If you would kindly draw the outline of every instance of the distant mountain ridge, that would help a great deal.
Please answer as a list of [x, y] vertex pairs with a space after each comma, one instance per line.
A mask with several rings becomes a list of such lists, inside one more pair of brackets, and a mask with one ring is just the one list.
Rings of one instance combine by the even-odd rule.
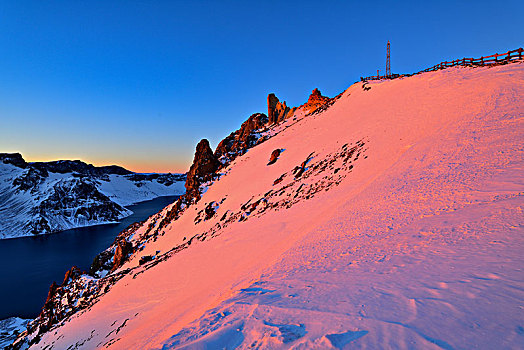
[[80, 174], [100, 176], [106, 174], [113, 174], [124, 175], [133, 174], [133, 172], [117, 165], [101, 166], [98, 167], [84, 162], [80, 160], [61, 160], [46, 162], [26, 162], [20, 153], [0, 153], [0, 160], [7, 164], [12, 164], [18, 167], [23, 168], [32, 167], [40, 170], [44, 170], [57, 173], [71, 173], [75, 172]]
[[0, 234], [0, 238], [7, 238], [51, 233], [77, 227], [116, 222], [132, 213], [124, 206], [166, 195], [180, 195], [184, 193], [185, 174], [138, 174], [116, 165], [98, 167], [78, 160], [62, 160], [47, 162], [26, 162], [20, 153], [0, 153]]

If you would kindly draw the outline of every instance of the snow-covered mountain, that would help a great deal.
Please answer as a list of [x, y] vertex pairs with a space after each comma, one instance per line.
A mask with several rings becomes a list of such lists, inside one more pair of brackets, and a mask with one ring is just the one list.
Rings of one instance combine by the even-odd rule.
[[0, 239], [56, 232], [72, 228], [114, 222], [131, 214], [125, 206], [160, 196], [184, 194], [185, 174], [138, 174], [117, 166], [98, 167], [79, 161], [64, 161], [27, 163], [19, 153], [0, 153]]
[[291, 109], [270, 95], [268, 115], [254, 115], [212, 152], [207, 141], [200, 141], [186, 184], [187, 194], [157, 214], [121, 233], [113, 245], [99, 255], [87, 275], [73, 267], [60, 286], [53, 285], [41, 314], [15, 344], [16, 348], [47, 349], [288, 349], [407, 348], [412, 349], [521, 348], [523, 339], [522, 304], [524, 297], [524, 200], [524, 65], [520, 62], [492, 67], [456, 67], [393, 80], [355, 83], [334, 99], [320, 98], [316, 91], [305, 105]]

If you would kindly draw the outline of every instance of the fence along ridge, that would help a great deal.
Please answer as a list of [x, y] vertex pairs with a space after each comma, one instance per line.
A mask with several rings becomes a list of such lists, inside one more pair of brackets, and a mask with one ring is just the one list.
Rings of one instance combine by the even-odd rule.
[[400, 77], [404, 77], [411, 76], [425, 72], [434, 71], [455, 66], [482, 66], [500, 64], [505, 64], [514, 61], [521, 60], [523, 55], [523, 48], [517, 48], [519, 49], [512, 50], [505, 53], [498, 54], [498, 53], [488, 56], [483, 56], [479, 58], [464, 58], [451, 61], [444, 61], [431, 67], [412, 74], [393, 74], [381, 76], [380, 75], [376, 75], [363, 78], [361, 76], [360, 81], [388, 79], [394, 79]]

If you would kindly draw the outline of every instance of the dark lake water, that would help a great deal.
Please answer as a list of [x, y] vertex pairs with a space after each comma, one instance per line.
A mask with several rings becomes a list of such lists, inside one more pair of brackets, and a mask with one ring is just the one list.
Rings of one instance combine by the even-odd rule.
[[88, 269], [96, 255], [111, 245], [118, 233], [133, 223], [144, 220], [174, 201], [179, 196], [165, 196], [127, 207], [135, 213], [116, 224], [107, 224], [73, 229], [49, 235], [0, 240], [0, 274], [1, 278], [0, 295], [0, 319], [15, 316], [26, 318], [33, 318], [37, 316], [46, 299], [49, 288], [52, 282], [62, 283], [66, 271], [75, 265], [84, 271]]

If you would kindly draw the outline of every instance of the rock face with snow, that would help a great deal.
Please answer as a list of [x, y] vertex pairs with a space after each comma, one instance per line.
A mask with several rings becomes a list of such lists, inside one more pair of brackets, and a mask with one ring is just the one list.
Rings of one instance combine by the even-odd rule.
[[0, 320], [0, 348], [4, 349], [13, 343], [13, 342], [19, 334], [26, 330], [27, 325], [30, 320], [27, 320], [16, 317], [12, 317], [4, 320]]
[[237, 157], [245, 153], [250, 148], [256, 145], [260, 139], [260, 132], [268, 125], [268, 117], [262, 113], [255, 113], [248, 118], [241, 126], [240, 129], [232, 133], [219, 143], [214, 153], [216, 158], [220, 161], [220, 167], [228, 164]]
[[[172, 205], [121, 233], [116, 241], [125, 240], [131, 247], [114, 266], [117, 242], [95, 260], [89, 274], [76, 275], [53, 289], [45, 310], [16, 341], [15, 348], [135, 348], [190, 349], [194, 348], [285, 349], [403, 348], [433, 349], [521, 347], [523, 239], [523, 123], [524, 65], [519, 63], [487, 68], [452, 68], [401, 79], [371, 82], [367, 91], [359, 81], [328, 103], [315, 92], [309, 102], [322, 104], [309, 115], [298, 110], [291, 119], [254, 131], [262, 141], [228, 162], [218, 166], [206, 141], [200, 145], [202, 158], [195, 156], [192, 191], [198, 193], [198, 200], [187, 194]], [[268, 166], [268, 159], [274, 150], [277, 161]]]
[[97, 167], [80, 161], [60, 161], [27, 163], [18, 152], [14, 154], [0, 153], [0, 160], [0, 227], [0, 238], [6, 238], [51, 233], [71, 228], [112, 222], [116, 222], [131, 213], [125, 206], [164, 195], [178, 195], [184, 193], [183, 186], [186, 176], [179, 174], [136, 174], [118, 166]]

